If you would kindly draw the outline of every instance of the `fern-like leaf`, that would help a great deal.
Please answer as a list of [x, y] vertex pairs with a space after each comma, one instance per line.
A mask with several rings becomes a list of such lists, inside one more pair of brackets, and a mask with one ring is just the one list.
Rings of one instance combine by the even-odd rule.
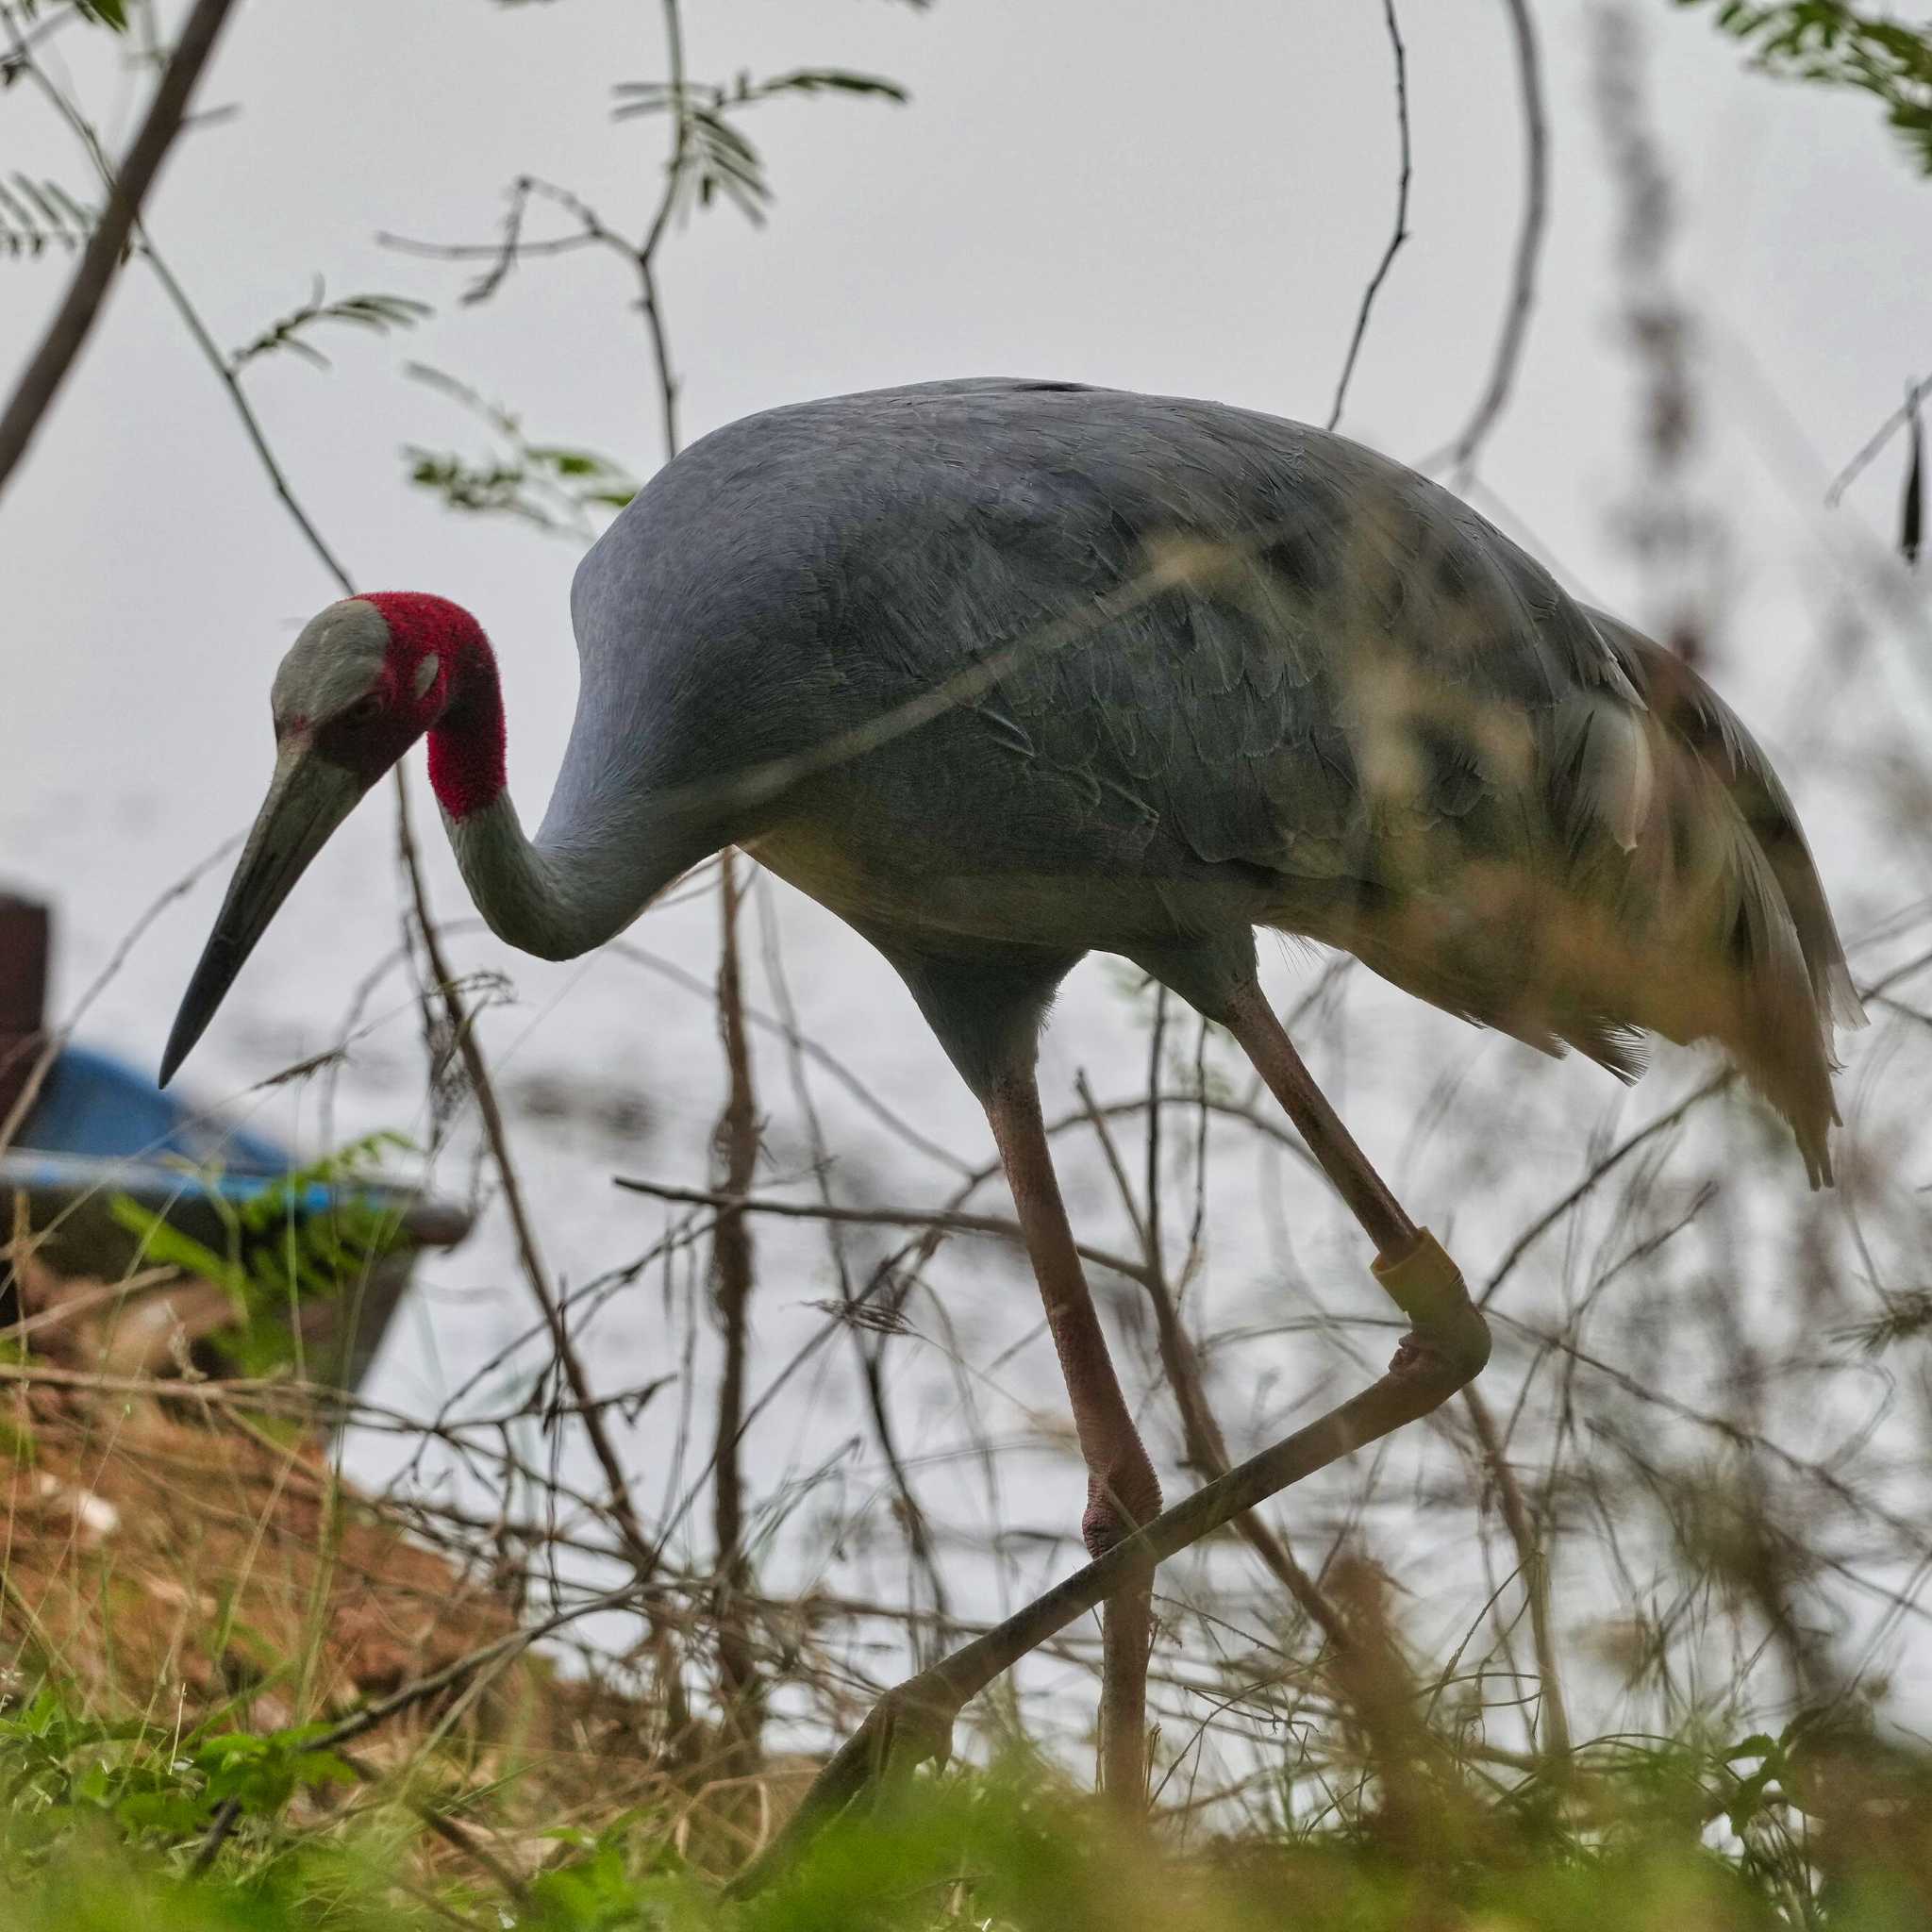
[[0, 178], [0, 254], [12, 258], [35, 258], [54, 250], [72, 254], [83, 246], [97, 222], [97, 210], [84, 206], [53, 180], [33, 178], [18, 171]]
[[285, 351], [298, 356], [317, 368], [328, 367], [328, 358], [305, 338], [308, 331], [326, 324], [352, 325], [381, 334], [410, 328], [433, 312], [429, 305], [411, 298], [382, 294], [358, 294], [329, 302], [323, 280], [317, 276], [308, 301], [276, 321], [255, 339], [233, 351], [227, 361], [232, 372], [261, 357]]
[[897, 83], [880, 76], [830, 68], [808, 68], [758, 80], [742, 72], [729, 84], [646, 82], [618, 84], [613, 118], [622, 119], [662, 113], [677, 116], [683, 134], [674, 164], [677, 171], [675, 192], [681, 204], [707, 207], [719, 200], [729, 200], [755, 224], [761, 223], [772, 194], [758, 150], [734, 124], [733, 117], [746, 108], [780, 96], [838, 94], [879, 98], [902, 105], [910, 97]]
[[620, 463], [596, 452], [575, 447], [528, 441], [516, 416], [445, 372], [412, 363], [406, 373], [458, 404], [489, 427], [497, 446], [480, 460], [408, 444], [403, 452], [410, 483], [440, 497], [447, 508], [470, 514], [510, 516], [547, 533], [586, 539], [595, 533], [592, 512], [621, 509], [633, 499], [640, 485]]

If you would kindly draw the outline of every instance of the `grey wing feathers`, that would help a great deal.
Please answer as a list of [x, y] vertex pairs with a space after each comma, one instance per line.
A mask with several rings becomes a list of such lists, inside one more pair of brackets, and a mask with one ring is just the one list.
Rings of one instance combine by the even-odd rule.
[[[1072, 879], [1131, 875], [1165, 905], [1168, 879], [1235, 894], [1254, 919], [1341, 945], [1421, 998], [1556, 1052], [1565, 1041], [1625, 1075], [1636, 1072], [1639, 1028], [1681, 1041], [1716, 1037], [1791, 1122], [1814, 1179], [1827, 1175], [1832, 1023], [1857, 1024], [1859, 1004], [1791, 801], [1739, 720], [1686, 666], [1617, 621], [1586, 611], [1502, 534], [1427, 479], [1338, 436], [1215, 404], [981, 378], [833, 399], [753, 418], [694, 444], [611, 528], [579, 579], [585, 616], [653, 603], [694, 637], [743, 639], [737, 664], [750, 691], [789, 662], [791, 704], [740, 703], [713, 739], [741, 740], [747, 713], [808, 735], [841, 705], [868, 717], [974, 664], [1003, 667], [966, 701], [976, 715], [965, 758], [930, 757], [901, 774], [909, 826], [956, 809], [1008, 860]], [[719, 528], [747, 533], [750, 552], [720, 556]]]
[[1565, 1041], [1624, 1076], [1640, 1071], [1641, 1031], [1687, 1041], [1715, 1037], [1790, 1122], [1814, 1182], [1828, 1178], [1833, 1024], [1857, 1024], [1862, 1015], [1817, 873], [1789, 796], [1743, 724], [1686, 665], [1630, 629], [1578, 607], [1524, 554], [1434, 486], [1348, 444], [1304, 431], [1250, 444], [1219, 422], [1220, 458], [1190, 493], [1155, 502], [1091, 475], [1059, 479], [1058, 523], [1028, 516], [1029, 545], [1000, 545], [1011, 606], [1035, 608], [1069, 576], [1061, 545], [1077, 541], [1087, 584], [1109, 589], [1164, 566], [1175, 579], [1080, 644], [1032, 659], [1002, 691], [1044, 763], [1081, 770], [1095, 787], [1099, 815], [1130, 799], [1148, 844], [1281, 881], [1278, 924], [1349, 946], [1377, 971], [1433, 1003], [1554, 1051]]

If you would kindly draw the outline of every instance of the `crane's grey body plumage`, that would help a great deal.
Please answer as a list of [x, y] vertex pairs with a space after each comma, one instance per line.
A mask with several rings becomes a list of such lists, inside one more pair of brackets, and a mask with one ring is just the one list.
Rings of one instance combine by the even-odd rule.
[[[597, 862], [561, 867], [603, 881], [591, 926], [613, 931], [692, 857], [736, 841], [848, 920], [898, 964], [963, 1073], [981, 1087], [1074, 959], [1095, 948], [1139, 960], [1208, 1013], [1252, 971], [1252, 927], [1262, 924], [1351, 950], [1377, 973], [1432, 1004], [1556, 1052], [1566, 1041], [1623, 1074], [1636, 1071], [1639, 1033], [1719, 1040], [1791, 1122], [1814, 1179], [1827, 1173], [1832, 1022], [1858, 1016], [1836, 933], [1790, 802], [1742, 724], [1684, 664], [1635, 632], [1574, 602], [1543, 569], [1448, 491], [1344, 438], [1239, 408], [1074, 386], [983, 379], [870, 392], [776, 409], [716, 431], [665, 467], [585, 558], [572, 594], [583, 677], [576, 728], [537, 849]], [[936, 716], [811, 770], [815, 749], [849, 741], [978, 664], [998, 670]], [[791, 761], [808, 774], [748, 810], [733, 779]]]
[[[1569, 1043], [1628, 1076], [1643, 1032], [1720, 1042], [1790, 1123], [1814, 1183], [1828, 1179], [1833, 1024], [1861, 1018], [1822, 887], [1789, 797], [1736, 716], [1676, 657], [1566, 595], [1542, 568], [1424, 477], [1334, 435], [1223, 406], [1045, 383], [985, 379], [858, 394], [768, 412], [717, 431], [665, 466], [583, 560], [572, 592], [581, 667], [577, 718], [542, 829], [526, 839], [507, 792], [501, 679], [487, 637], [469, 612], [426, 592], [374, 592], [331, 606], [299, 635], [275, 679], [276, 772], [162, 1054], [164, 1081], [192, 1049], [277, 907], [329, 832], [418, 739], [477, 909], [506, 941], [551, 958], [585, 953], [625, 927], [667, 883], [725, 844], [741, 845], [847, 920], [891, 959], [988, 1114], [1063, 1374], [1089, 1484], [1081, 1536], [1096, 1557], [1158, 1518], [1161, 1487], [1110, 1359], [1058, 1184], [1034, 1068], [1041, 1019], [1067, 969], [1095, 948], [1131, 958], [1227, 1029], [1375, 1249], [1375, 1275], [1410, 1324], [1384, 1378], [1248, 1469], [1319, 1439], [1358, 1444], [1427, 1412], [1481, 1370], [1490, 1341], [1451, 1259], [1404, 1208], [1319, 1090], [1255, 979], [1257, 924], [1341, 947], [1413, 995], [1555, 1053]], [[1146, 1803], [1147, 1571], [1113, 1585], [1102, 1618], [1102, 1783], [1131, 1814]]]

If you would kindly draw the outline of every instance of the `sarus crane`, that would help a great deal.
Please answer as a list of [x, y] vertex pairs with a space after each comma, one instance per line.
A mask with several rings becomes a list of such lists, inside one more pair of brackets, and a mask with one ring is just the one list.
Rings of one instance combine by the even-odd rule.
[[[571, 741], [541, 831], [526, 838], [506, 790], [504, 714], [492, 649], [469, 613], [437, 595], [378, 592], [334, 603], [302, 629], [274, 679], [275, 776], [165, 1050], [164, 1080], [196, 1041], [272, 915], [337, 824], [419, 737], [462, 874], [487, 924], [511, 947], [563, 960], [608, 941], [694, 863], [735, 844], [849, 923], [889, 959], [990, 1120], [1062, 1368], [1089, 1481], [1083, 1537], [1097, 1557], [1157, 1515], [1159, 1488], [1109, 1358], [1054, 1174], [1035, 1079], [1037, 1038], [1058, 983], [1090, 950], [1120, 955], [1233, 1034], [1373, 1243], [1376, 1276], [1415, 1322], [1387, 1377], [1435, 1385], [1342, 1430], [1340, 1446], [1424, 1410], [1482, 1366], [1488, 1341], [1445, 1255], [1406, 1213], [1320, 1092], [1257, 983], [1257, 925], [1341, 948], [1422, 1001], [1557, 1055], [1568, 1045], [1630, 1078], [1645, 1034], [1717, 1042], [1789, 1123], [1813, 1185], [1829, 1180], [1834, 1025], [1862, 1019], [1819, 876], [1787, 791], [1739, 719], [1680, 658], [1565, 593], [1542, 567], [1443, 488], [1345, 438], [1237, 408], [1047, 381], [972, 378], [780, 407], [717, 430], [665, 465], [585, 556], [571, 592], [581, 684]], [[1100, 1737], [1103, 1783], [1133, 1804], [1142, 1794], [1150, 1568], [1106, 1600]], [[1468, 1317], [1447, 1375], [1429, 1351], [1454, 1330], [1445, 1295]]]

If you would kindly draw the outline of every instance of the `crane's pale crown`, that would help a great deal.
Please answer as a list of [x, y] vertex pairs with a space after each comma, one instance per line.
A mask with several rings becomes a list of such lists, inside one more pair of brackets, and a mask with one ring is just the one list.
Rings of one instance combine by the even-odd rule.
[[272, 685], [272, 708], [278, 729], [300, 724], [316, 724], [338, 714], [383, 684], [390, 646], [390, 628], [380, 610], [362, 598], [346, 598], [329, 606], [305, 625], [280, 664]]

